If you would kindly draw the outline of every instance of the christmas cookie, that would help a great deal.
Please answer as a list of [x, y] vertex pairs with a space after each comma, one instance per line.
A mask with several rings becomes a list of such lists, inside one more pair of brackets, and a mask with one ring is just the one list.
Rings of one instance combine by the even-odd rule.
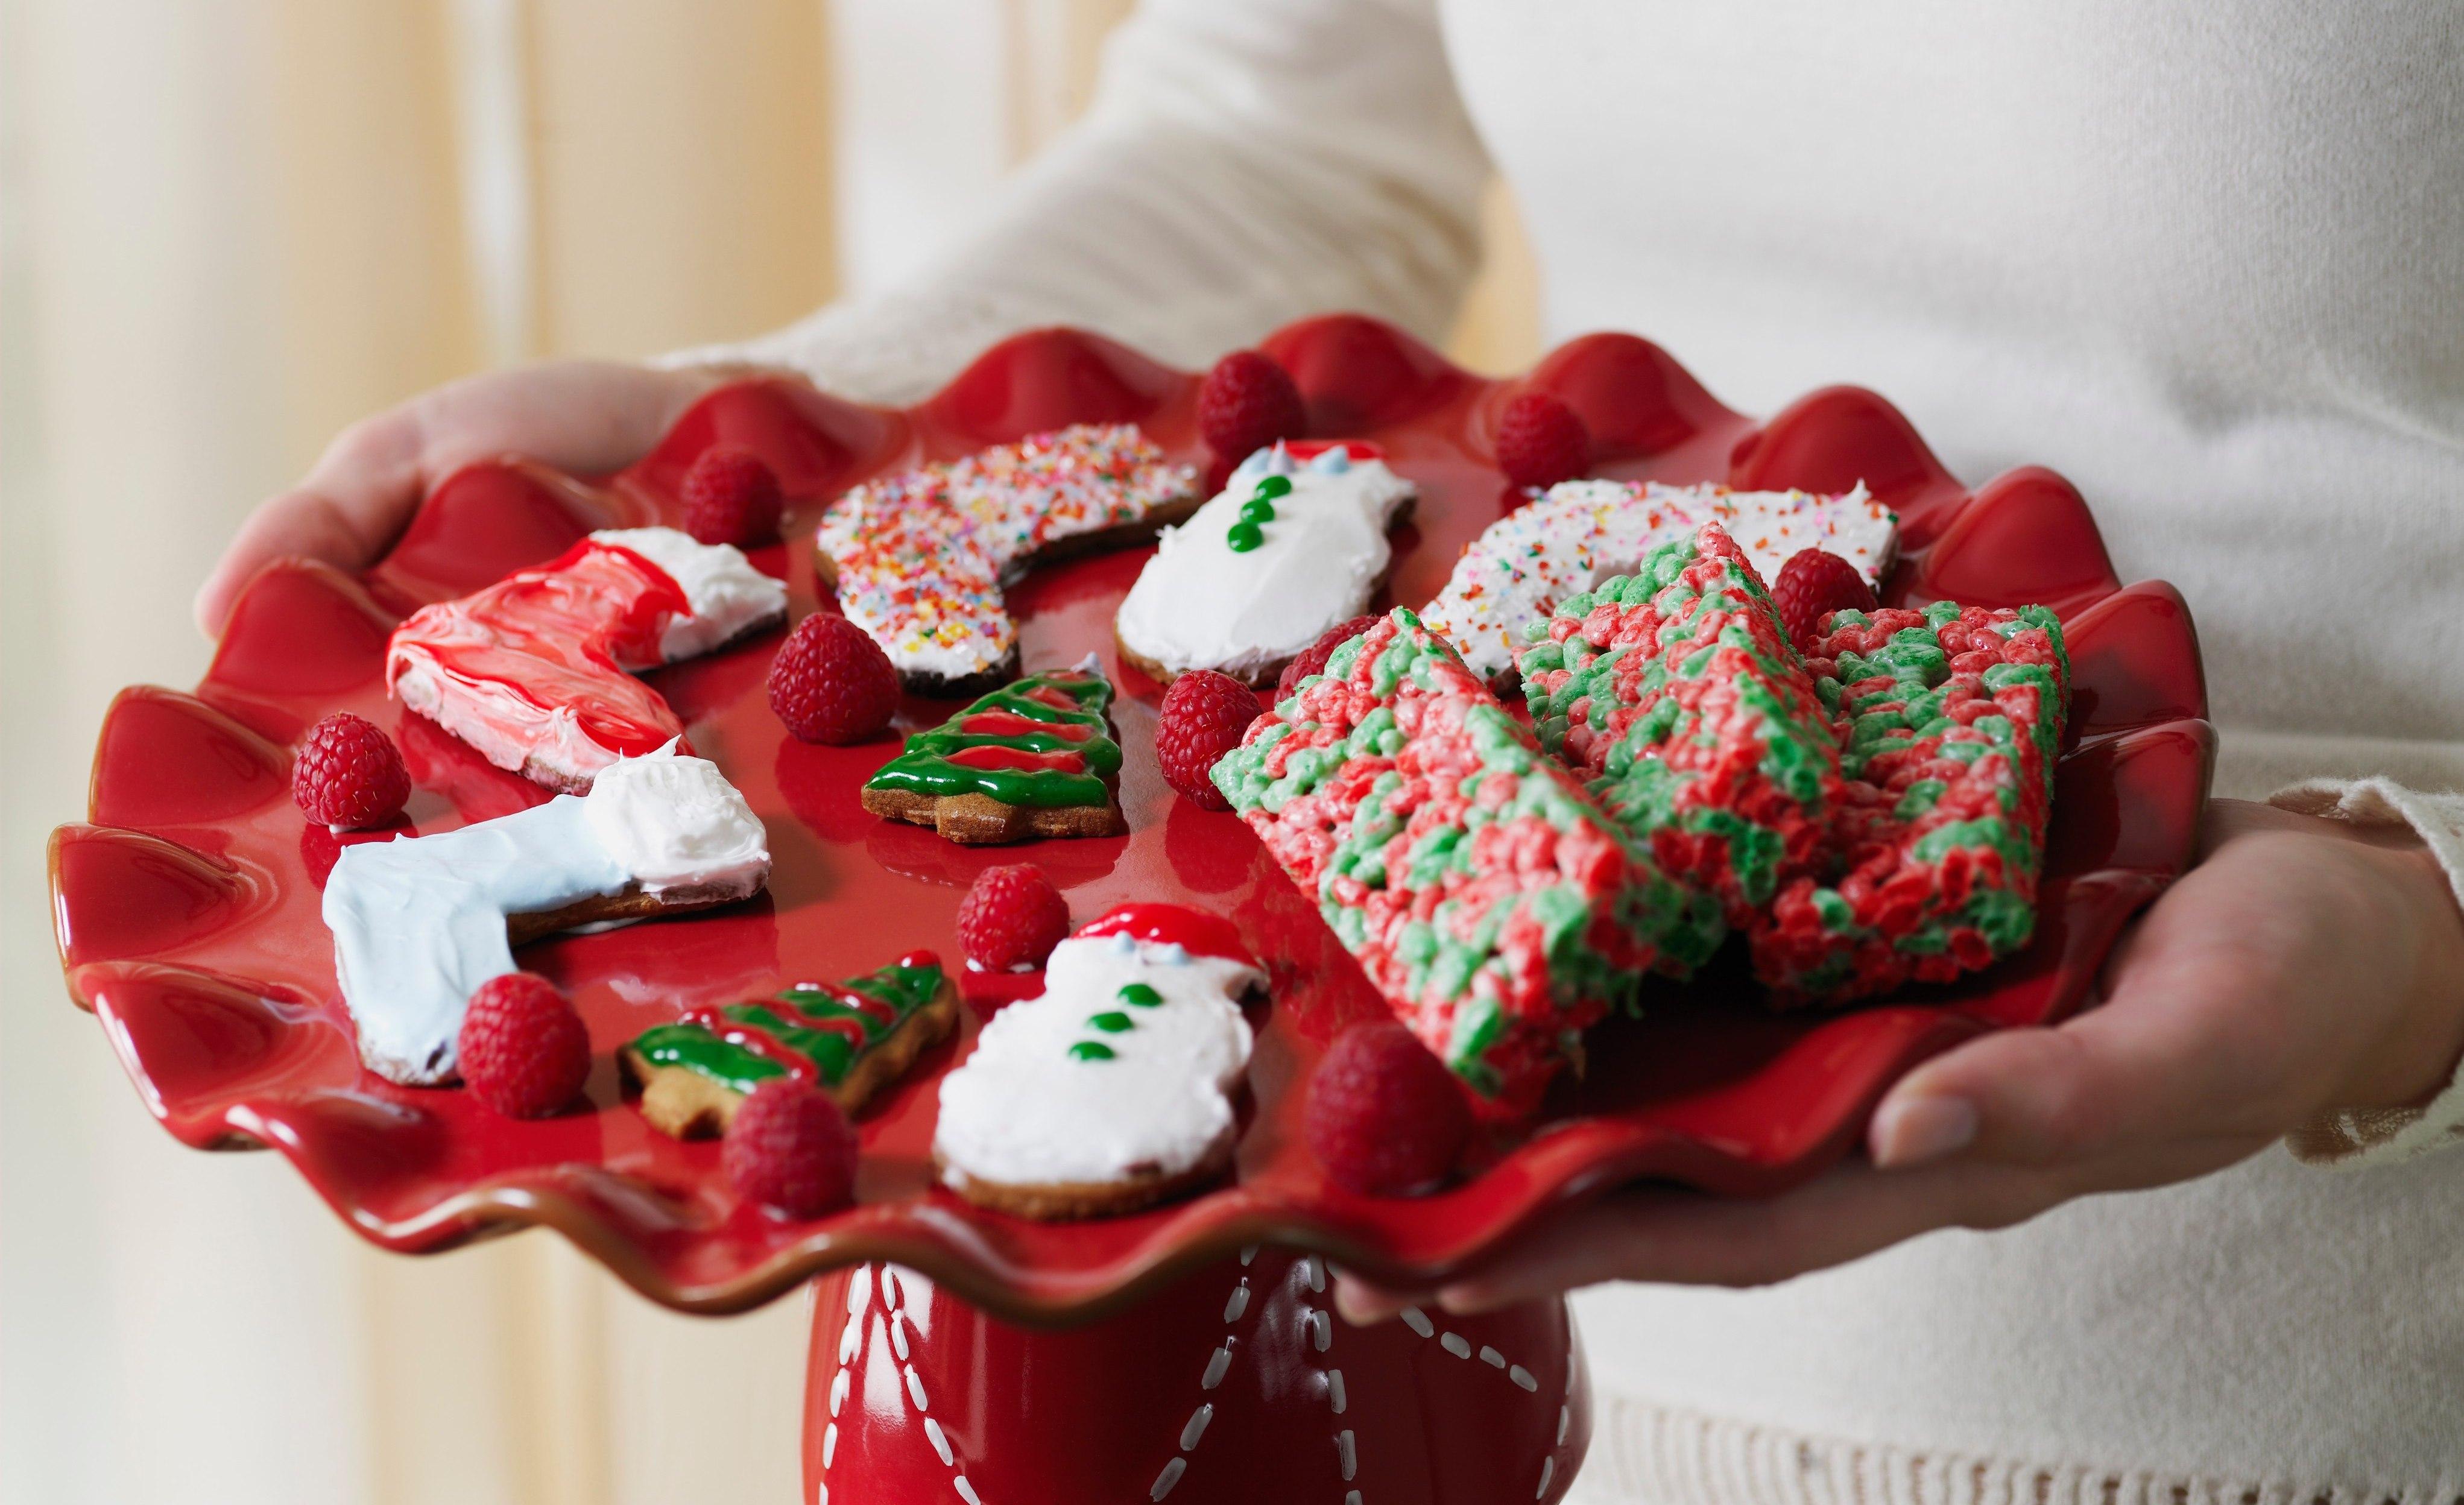
[[682, 733], [682, 725], [658, 692], [633, 677], [634, 673], [706, 653], [784, 620], [786, 587], [757, 569], [733, 546], [701, 544], [673, 528], [645, 528], [596, 532], [549, 564], [523, 570], [470, 596], [423, 607], [393, 632], [385, 664], [389, 691], [415, 711], [469, 744], [494, 764], [569, 794], [586, 791], [597, 773], [618, 758], [648, 754]]
[[1196, 471], [1166, 459], [1133, 425], [1074, 426], [857, 486], [827, 507], [817, 536], [820, 570], [848, 618], [881, 643], [910, 690], [937, 696], [976, 693], [1015, 674], [1017, 632], [1003, 603], [1002, 587], [1038, 562], [1136, 541], [1188, 515], [1198, 503]]
[[1630, 1001], [1646, 969], [1684, 973], [1714, 950], [1725, 931], [1717, 905], [1667, 879], [1562, 765], [1548, 756], [1445, 643], [1408, 611], [1397, 610], [1331, 654], [1325, 674], [1305, 681], [1215, 766], [1215, 782], [1353, 953], [1400, 1018], [1497, 1113], [1528, 1111], [1558, 1068], [1580, 1060], [1580, 1034], [1614, 1007]]
[[1421, 610], [1424, 621], [1453, 644], [1478, 675], [1497, 681], [1510, 672], [1525, 624], [1606, 578], [1632, 572], [1656, 546], [1691, 535], [1705, 523], [1720, 523], [1741, 546], [1763, 579], [1771, 579], [1787, 557], [1806, 547], [1819, 547], [1847, 558], [1878, 584], [1891, 562], [1897, 517], [1859, 488], [1841, 495], [1796, 492], [1737, 492], [1721, 486], [1673, 487], [1653, 483], [1580, 480], [1561, 484], [1489, 527], [1468, 547], [1441, 592]]
[[1126, 831], [1115, 788], [1122, 754], [1106, 716], [1113, 691], [1091, 657], [1081, 667], [1029, 676], [980, 697], [938, 728], [908, 737], [903, 752], [868, 779], [859, 796], [865, 808], [877, 816], [933, 827], [940, 836], [962, 844], [993, 844], [1042, 837], [1107, 836]]
[[1227, 921], [1177, 905], [1139, 904], [1113, 909], [1055, 947], [1046, 964], [1042, 995], [1007, 1005], [985, 1025], [974, 1052], [941, 1081], [933, 1156], [945, 1184], [972, 1203], [1036, 1219], [1081, 1218], [1128, 1211], [1176, 1196], [1224, 1171], [1236, 1139], [1232, 1098], [1243, 1079], [1253, 1037], [1240, 1000], [1264, 989], [1266, 977]]
[[1821, 870], [1842, 785], [1837, 730], [1747, 554], [1720, 526], [1710, 523], [1692, 536], [1656, 548], [1636, 576], [1617, 577], [1562, 600], [1551, 615], [1529, 625], [1519, 667], [1535, 734], [1577, 774], [1669, 876], [1717, 896], [1732, 927], [1749, 927], [1783, 883]]
[[1910, 981], [1945, 981], [2017, 949], [2029, 941], [2071, 678], [2059, 623], [2045, 607], [1990, 610], [1945, 601], [1919, 610], [1837, 611], [1821, 628], [1808, 664], [1823, 705], [1847, 723], [1837, 879], [1801, 878], [1784, 886], [1749, 934], [1755, 970], [1779, 1002], [1837, 1002], [1887, 992]]
[[747, 1095], [762, 1080], [788, 1076], [815, 1083], [852, 1117], [877, 1089], [899, 1078], [921, 1053], [949, 1036], [957, 1021], [957, 991], [932, 951], [916, 951], [870, 973], [837, 984], [805, 983], [781, 991], [772, 1000], [693, 1010], [677, 1022], [652, 1027], [623, 1047], [619, 1058], [627, 1079], [642, 1085], [641, 1109], [654, 1128], [680, 1138], [724, 1131]]
[[714, 764], [669, 749], [606, 764], [585, 796], [561, 796], [521, 812], [434, 835], [350, 845], [341, 849], [324, 887], [321, 916], [334, 937], [338, 981], [356, 1026], [360, 1055], [367, 1067], [395, 1082], [423, 1085], [450, 1082], [457, 1074], [456, 1038], [467, 1002], [481, 983], [515, 971], [511, 948], [562, 929], [688, 912], [747, 898], [761, 890], [771, 867], [764, 827]]
[[1384, 578], [1393, 557], [1386, 532], [1411, 507], [1416, 488], [1387, 468], [1375, 447], [1359, 444], [1276, 446], [1254, 452], [1234, 470], [1225, 488], [1180, 526], [1167, 530], [1118, 611], [1114, 630], [1124, 658], [1162, 683], [1196, 667], [1218, 670], [1256, 687], [1272, 684], [1278, 670], [1331, 626], [1357, 614]]

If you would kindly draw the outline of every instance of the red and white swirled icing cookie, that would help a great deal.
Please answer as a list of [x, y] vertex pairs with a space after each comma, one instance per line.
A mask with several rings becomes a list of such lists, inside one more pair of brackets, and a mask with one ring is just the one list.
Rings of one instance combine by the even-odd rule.
[[1039, 561], [1142, 540], [1196, 509], [1199, 478], [1191, 467], [1172, 463], [1133, 425], [1077, 425], [866, 483], [843, 494], [825, 513], [816, 539], [821, 568], [846, 616], [880, 643], [911, 690], [932, 694], [974, 694], [994, 687], [1016, 672], [1016, 627], [1003, 603], [1002, 588]]
[[733, 546], [702, 544], [673, 528], [595, 532], [552, 562], [517, 572], [472, 595], [424, 607], [394, 630], [385, 671], [390, 694], [476, 750], [491, 762], [560, 792], [584, 793], [600, 771], [620, 757], [649, 754], [682, 733], [682, 724], [661, 695], [633, 673], [700, 655], [782, 621], [787, 607], [784, 583], [759, 572]]

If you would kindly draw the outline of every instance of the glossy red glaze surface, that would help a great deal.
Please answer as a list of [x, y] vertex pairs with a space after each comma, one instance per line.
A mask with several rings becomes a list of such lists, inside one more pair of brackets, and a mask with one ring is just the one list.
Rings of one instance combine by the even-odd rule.
[[[113, 704], [99, 742], [90, 819], [56, 835], [52, 873], [70, 991], [98, 1013], [148, 1106], [187, 1144], [273, 1145], [363, 1235], [399, 1251], [438, 1250], [508, 1224], [551, 1224], [654, 1299], [693, 1310], [737, 1310], [854, 1260], [891, 1259], [1010, 1318], [1094, 1317], [1255, 1242], [1306, 1248], [1402, 1284], [1468, 1268], [1548, 1211], [1638, 1175], [1752, 1195], [1799, 1183], [1849, 1149], [1881, 1091], [1918, 1059], [1986, 1029], [2051, 1020], [2080, 1005], [2113, 935], [2189, 862], [2212, 752], [2195, 636], [2179, 596], [2159, 581], [2121, 588], [2078, 492], [2050, 472], [2023, 469], [1969, 491], [1881, 398], [1849, 387], [1812, 394], [1764, 425], [1722, 407], [1657, 346], [1622, 334], [1577, 338], [1514, 382], [1477, 379], [1376, 321], [1340, 316], [1290, 325], [1265, 342], [1297, 375], [1318, 434], [1374, 441], [1423, 494], [1398, 543], [1394, 600], [1425, 600], [1463, 546], [1510, 501], [1488, 453], [1495, 413], [1517, 389], [1546, 386], [1584, 414], [1613, 476], [1839, 488], [1862, 479], [1904, 516], [1905, 556], [1884, 586], [1886, 600], [2048, 601], [2069, 623], [2078, 691], [2035, 944], [1967, 982], [1838, 1015], [1771, 1017], [1725, 971], [1597, 1033], [1590, 1077], [1549, 1099], [1533, 1135], [1488, 1144], [1463, 1183], [1422, 1200], [1364, 1199], [1329, 1185], [1294, 1133], [1300, 1085], [1329, 1038], [1384, 1007], [1319, 919], [1232, 815], [1202, 813], [1168, 793], [1152, 756], [1157, 688], [1114, 662], [1109, 621], [1146, 551], [1107, 554], [1036, 573], [1009, 594], [1030, 671], [1102, 653], [1118, 686], [1127, 837], [974, 850], [865, 814], [856, 792], [896, 739], [834, 749], [786, 739], [760, 692], [776, 634], [649, 677], [769, 825], [777, 870], [765, 898], [693, 919], [543, 942], [521, 955], [574, 994], [601, 1053], [585, 1110], [537, 1123], [500, 1120], [459, 1091], [397, 1088], [359, 1069], [317, 904], [340, 840], [304, 823], [285, 795], [288, 742], [327, 710], [353, 709], [394, 731], [418, 786], [403, 828], [428, 832], [525, 807], [545, 796], [384, 699], [385, 635], [407, 610], [553, 556], [590, 528], [676, 515], [674, 489], [695, 453], [719, 441], [753, 448], [781, 475], [798, 545], [754, 550], [757, 565], [787, 578], [799, 615], [816, 601], [809, 530], [828, 496], [865, 477], [1076, 420], [1134, 419], [1174, 456], [1199, 461], [1192, 377], [1085, 334], [1045, 331], [1007, 340], [913, 410], [870, 411], [778, 380], [713, 393], [637, 468], [590, 482], [511, 462], [473, 467], [440, 485], [394, 553], [359, 580], [312, 564], [275, 566], [250, 586], [196, 694], [139, 687]], [[1017, 982], [971, 977], [962, 1033], [867, 1111], [858, 1206], [816, 1223], [782, 1223], [738, 1204], [718, 1173], [717, 1145], [661, 1137], [621, 1100], [611, 1051], [643, 1027], [793, 982], [857, 974], [918, 947], [956, 956], [954, 910], [982, 866], [1024, 860], [1044, 865], [1083, 921], [1133, 899], [1187, 903], [1221, 913], [1271, 971], [1235, 1178], [1197, 1198], [1128, 1218], [1044, 1226], [976, 1210], [933, 1188], [928, 1154], [937, 1080]], [[897, 730], [938, 724], [950, 705], [911, 701]]]
[[1132, 1312], [1057, 1333], [1006, 1324], [909, 1271], [866, 1265], [816, 1283], [804, 1429], [804, 1496], [837, 1505], [899, 1505], [952, 1498], [1027, 1505], [1148, 1500], [1192, 1505], [1345, 1499], [1349, 1491], [1384, 1505], [1478, 1505], [1561, 1497], [1590, 1441], [1589, 1388], [1564, 1303], [1549, 1299], [1469, 1320], [1419, 1312], [1364, 1330], [1332, 1316], [1324, 1261], [1264, 1250], [1208, 1266], [1156, 1293]]

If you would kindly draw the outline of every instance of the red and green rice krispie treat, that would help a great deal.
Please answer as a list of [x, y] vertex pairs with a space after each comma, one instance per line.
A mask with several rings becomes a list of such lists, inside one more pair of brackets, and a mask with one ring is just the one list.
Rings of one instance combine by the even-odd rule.
[[1830, 852], [1830, 819], [1841, 789], [1837, 731], [1747, 555], [1715, 524], [1654, 550], [1634, 576], [1616, 578], [1562, 602], [1551, 616], [1529, 624], [1519, 664], [1533, 727], [1543, 746], [1565, 760], [1671, 877], [1716, 896], [1730, 925], [1745, 928], [1785, 883], [1820, 871]]
[[1633, 996], [1642, 972], [1656, 964], [1681, 974], [1709, 955], [1724, 933], [1717, 908], [1663, 876], [1559, 764], [1548, 757], [1444, 643], [1399, 609], [1334, 651], [1324, 674], [1306, 680], [1214, 767], [1214, 781], [1324, 915], [1398, 1014], [1495, 1112], [1527, 1112], [1562, 1062], [1580, 1059], [1580, 1032]]
[[2057, 620], [2044, 607], [1991, 610], [1945, 601], [1919, 610], [1838, 611], [1822, 623], [1809, 660], [1820, 697], [1847, 722], [1845, 797], [1837, 822], [1843, 876], [1829, 884], [1803, 878], [1787, 885], [1749, 933], [1756, 971], [1780, 1002], [1837, 1002], [1884, 992], [1911, 981], [1945, 981], [2017, 949], [2030, 940], [2056, 766], [2069, 694], [2069, 669]]

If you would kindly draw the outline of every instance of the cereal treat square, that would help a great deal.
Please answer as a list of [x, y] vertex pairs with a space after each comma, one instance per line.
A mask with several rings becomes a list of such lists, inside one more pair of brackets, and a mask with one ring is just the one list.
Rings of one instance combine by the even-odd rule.
[[1407, 610], [1397, 610], [1334, 651], [1325, 674], [1307, 679], [1215, 766], [1214, 780], [1321, 912], [1397, 1014], [1497, 1114], [1528, 1112], [1560, 1066], [1580, 1060], [1582, 1032], [1614, 1007], [1630, 1004], [1643, 972], [1655, 965], [1682, 974], [1716, 949], [1725, 930], [1716, 906], [1665, 877], [1560, 763], [1549, 757], [1446, 643]]
[[1942, 601], [1919, 610], [1840, 611], [1820, 624], [1808, 660], [1821, 702], [1846, 721], [1837, 880], [1797, 879], [1786, 884], [1749, 933], [1755, 970], [1779, 1002], [1837, 1002], [1886, 992], [1911, 981], [1943, 982], [2017, 949], [2029, 941], [2071, 678], [2059, 625], [2043, 606], [1992, 610]]
[[1821, 870], [1831, 847], [1831, 814], [1842, 798], [1838, 733], [1749, 557], [1722, 527], [1712, 523], [1653, 551], [1635, 576], [1611, 578], [1529, 624], [1519, 666], [1534, 729], [1543, 746], [1567, 763], [1670, 877], [1716, 897], [1730, 926], [1748, 927], [1785, 883]]

